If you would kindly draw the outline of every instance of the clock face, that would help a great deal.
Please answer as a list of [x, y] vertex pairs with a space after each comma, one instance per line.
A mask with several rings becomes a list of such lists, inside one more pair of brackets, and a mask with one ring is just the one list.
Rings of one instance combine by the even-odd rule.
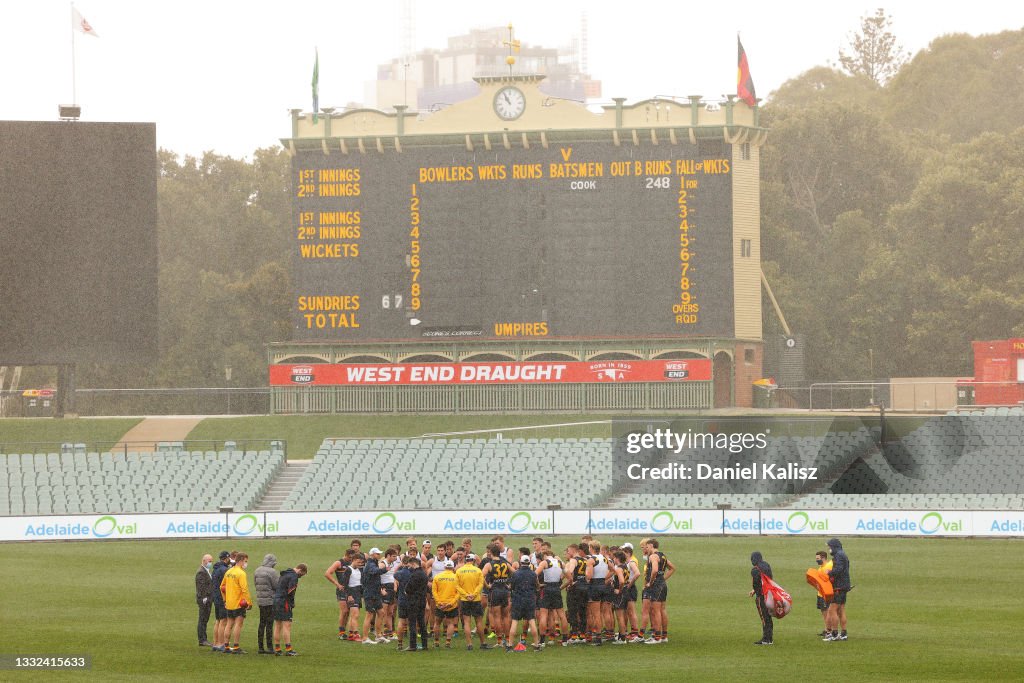
[[525, 95], [516, 87], [509, 86], [499, 89], [495, 96], [493, 105], [494, 109], [498, 116], [504, 120], [510, 121], [518, 118], [524, 112], [526, 104]]

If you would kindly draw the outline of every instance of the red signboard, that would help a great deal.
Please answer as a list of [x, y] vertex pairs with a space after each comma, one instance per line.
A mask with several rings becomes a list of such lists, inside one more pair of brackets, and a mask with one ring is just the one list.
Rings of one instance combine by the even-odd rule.
[[445, 363], [401, 364], [332, 364], [270, 365], [269, 380], [272, 386], [372, 386], [407, 385], [575, 383], [711, 381], [711, 361], [707, 359], [687, 359], [683, 360], [620, 360], [612, 361]]

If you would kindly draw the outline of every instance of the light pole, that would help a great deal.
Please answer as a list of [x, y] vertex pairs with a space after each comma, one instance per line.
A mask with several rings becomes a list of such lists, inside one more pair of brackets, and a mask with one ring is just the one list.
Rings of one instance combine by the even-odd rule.
[[870, 396], [870, 406], [875, 406], [875, 390], [873, 366], [873, 351], [870, 347], [868, 350], [869, 368], [869, 379], [871, 383]]
[[232, 375], [232, 367], [228, 364], [225, 368], [225, 376], [227, 387], [228, 392], [227, 397], [227, 414], [231, 415], [231, 386], [230, 386]]

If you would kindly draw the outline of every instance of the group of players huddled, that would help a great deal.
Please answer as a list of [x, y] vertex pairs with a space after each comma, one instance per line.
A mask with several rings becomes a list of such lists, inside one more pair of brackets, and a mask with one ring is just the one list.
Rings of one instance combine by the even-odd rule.
[[[543, 538], [533, 538], [532, 548], [511, 549], [499, 534], [479, 555], [472, 550], [472, 540], [466, 537], [458, 547], [451, 540], [435, 548], [428, 539], [418, 548], [416, 538], [407, 538], [404, 550], [399, 543], [363, 554], [360, 540], [354, 540], [343, 556], [328, 567], [324, 575], [334, 585], [339, 608], [338, 639], [375, 645], [396, 642], [399, 651], [427, 650], [432, 636], [435, 648], [450, 648], [461, 627], [467, 650], [472, 650], [474, 633], [483, 651], [494, 647], [487, 641], [496, 639], [508, 651], [525, 651], [528, 632], [535, 652], [547, 645], [666, 643], [668, 639], [667, 581], [677, 569], [659, 549], [658, 539], [642, 539], [643, 570], [630, 543], [610, 547], [585, 535], [579, 544], [569, 544], [561, 558]], [[359, 622], [360, 609], [365, 613], [361, 630]], [[402, 647], [407, 632], [410, 645]]]

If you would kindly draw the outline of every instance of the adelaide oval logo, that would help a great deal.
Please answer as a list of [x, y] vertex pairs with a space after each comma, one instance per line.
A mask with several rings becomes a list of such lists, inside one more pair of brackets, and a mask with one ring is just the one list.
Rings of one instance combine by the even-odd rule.
[[673, 527], [674, 517], [670, 511], [660, 511], [651, 518], [650, 525], [652, 532], [657, 533], [664, 533]]
[[930, 535], [935, 533], [943, 527], [943, 519], [940, 513], [936, 512], [929, 512], [922, 517], [919, 523], [919, 528], [922, 534]]
[[92, 529], [94, 535], [98, 538], [104, 538], [110, 536], [117, 528], [117, 522], [114, 516], [107, 515], [99, 518], [95, 522]]
[[258, 525], [258, 521], [255, 515], [251, 514], [246, 514], [237, 518], [233, 525], [233, 532], [239, 536], [246, 536], [255, 531]]
[[532, 517], [529, 512], [521, 511], [514, 514], [509, 518], [508, 525], [509, 532], [513, 534], [518, 534], [523, 532], [531, 527]]
[[373, 520], [372, 527], [375, 533], [381, 535], [385, 535], [395, 528], [398, 520], [396, 515], [392, 512], [382, 512]]

